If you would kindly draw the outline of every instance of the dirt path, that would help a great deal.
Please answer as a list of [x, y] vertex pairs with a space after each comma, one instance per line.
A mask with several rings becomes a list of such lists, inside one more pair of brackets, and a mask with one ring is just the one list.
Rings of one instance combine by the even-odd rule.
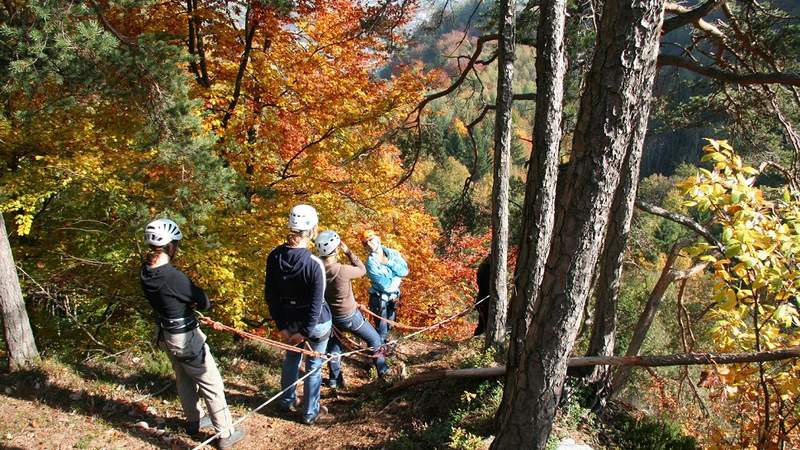
[[[38, 370], [0, 377], [0, 449], [146, 449], [159, 448], [190, 449], [203, 440], [192, 440], [183, 431], [183, 418], [175, 393], [174, 383], [164, 371], [159, 375], [142, 375], [141, 363], [135, 358], [114, 363], [69, 365], [47, 361]], [[365, 362], [351, 361], [344, 364], [348, 387], [338, 393], [323, 387], [322, 403], [330, 409], [330, 417], [313, 426], [302, 425], [296, 418], [275, 412], [271, 405], [247, 419], [243, 424], [248, 431], [247, 442], [240, 448], [263, 449], [317, 449], [340, 448], [365, 449], [382, 448], [401, 433], [414, 427], [419, 420], [414, 413], [416, 399], [412, 396], [387, 397], [384, 393], [386, 383], [369, 379], [369, 368]], [[269, 354], [252, 360], [238, 357], [223, 365], [228, 400], [237, 418], [264, 401], [278, 390], [280, 354]], [[447, 344], [425, 341], [410, 341], [400, 346], [397, 359], [405, 362], [411, 372], [445, 365], [444, 359], [450, 350]], [[158, 393], [143, 399], [149, 393]]]

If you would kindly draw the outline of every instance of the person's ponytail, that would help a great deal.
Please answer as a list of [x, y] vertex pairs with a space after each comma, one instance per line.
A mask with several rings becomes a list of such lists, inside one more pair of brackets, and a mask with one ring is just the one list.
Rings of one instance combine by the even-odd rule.
[[147, 266], [153, 266], [156, 262], [161, 254], [163, 253], [164, 247], [150, 245], [150, 248], [145, 255], [145, 262]]

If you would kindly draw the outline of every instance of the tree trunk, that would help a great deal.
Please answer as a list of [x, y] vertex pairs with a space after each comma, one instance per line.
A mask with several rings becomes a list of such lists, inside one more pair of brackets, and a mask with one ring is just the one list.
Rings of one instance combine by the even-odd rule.
[[[681, 249], [688, 245], [691, 241], [685, 240], [674, 245], [669, 253], [660, 277], [652, 290], [635, 326], [634, 332], [625, 355], [629, 357], [638, 355], [645, 340], [667, 289], [674, 281], [687, 278], [703, 270], [707, 264], [701, 263], [685, 271], [675, 271], [673, 267]], [[624, 367], [616, 371], [612, 378], [610, 396], [619, 391], [627, 381], [630, 374], [630, 368]]]
[[500, 355], [505, 344], [506, 329], [506, 317], [508, 301], [507, 274], [507, 261], [509, 218], [509, 180], [512, 137], [513, 67], [514, 61], [515, 9], [515, 0], [500, 0], [500, 9], [499, 42], [497, 94], [494, 137], [494, 176], [492, 194], [493, 203], [490, 290], [491, 300], [487, 322], [485, 342], [486, 348], [495, 348]]
[[568, 355], [572, 348], [581, 314], [591, 286], [592, 275], [602, 249], [613, 199], [625, 167], [626, 155], [639, 159], [645, 134], [639, 130], [646, 125], [656, 66], [664, 0], [610, 0], [605, 2], [592, 65], [582, 97], [581, 108], [573, 142], [572, 159], [566, 178], [572, 185], [565, 189], [564, 198], [559, 200], [550, 252], [533, 314], [533, 323], [529, 327], [519, 365], [507, 378], [503, 402], [498, 413], [502, 419], [492, 449], [520, 448], [545, 449], [566, 373]]
[[[534, 303], [537, 298], [552, 235], [561, 140], [561, 130], [565, 76], [567, 67], [565, 55], [565, 40], [566, 0], [556, 0], [541, 4], [540, 19], [537, 32], [536, 76], [537, 80], [536, 110], [534, 125], [534, 146], [529, 164], [523, 210], [522, 236], [515, 273], [515, 288], [512, 295], [510, 317], [512, 332], [506, 364], [512, 374], [518, 366], [526, 334], [531, 321]], [[498, 411], [498, 423], [505, 420]]]
[[9, 366], [9, 371], [13, 371], [33, 365], [38, 359], [38, 353], [33, 336], [24, 303], [17, 273], [2, 214], [0, 212], [0, 307], [2, 311], [4, 330], [4, 337], [7, 347]]
[[[614, 354], [617, 317], [616, 313], [623, 269], [624, 255], [628, 240], [636, 195], [641, 158], [639, 153], [631, 151], [627, 156], [622, 179], [615, 195], [602, 256], [596, 291], [596, 302], [589, 347], [585, 356], [610, 356]], [[598, 365], [587, 378], [588, 382], [596, 385], [598, 391], [604, 391], [610, 372], [608, 366]], [[643, 134], [646, 130], [646, 117], [639, 117], [645, 123], [645, 128], [638, 128]], [[638, 137], [634, 136], [634, 142], [639, 141]]]

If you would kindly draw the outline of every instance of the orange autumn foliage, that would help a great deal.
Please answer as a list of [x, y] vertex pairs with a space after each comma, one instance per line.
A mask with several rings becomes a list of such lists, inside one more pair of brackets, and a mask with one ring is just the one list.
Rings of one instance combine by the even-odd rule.
[[[130, 35], [161, 30], [176, 34], [194, 57], [187, 69], [193, 78], [190, 92], [199, 102], [203, 126], [217, 138], [216, 151], [241, 178], [245, 209], [222, 207], [225, 213], [201, 224], [187, 224], [189, 237], [199, 237], [216, 242], [212, 248], [187, 240], [185, 263], [201, 284], [208, 287], [222, 307], [217, 314], [235, 324], [245, 317], [255, 319], [268, 316], [262, 297], [264, 261], [269, 250], [283, 241], [288, 208], [300, 201], [314, 205], [320, 213], [321, 229], [335, 229], [351, 247], [363, 255], [356, 235], [368, 225], [381, 233], [386, 244], [404, 253], [412, 272], [404, 283], [404, 296], [398, 319], [412, 324], [428, 324], [460, 309], [471, 300], [469, 291], [474, 280], [472, 261], [452, 252], [439, 253], [440, 230], [437, 220], [423, 210], [424, 191], [411, 184], [396, 185], [405, 172], [399, 149], [391, 143], [393, 136], [407, 125], [408, 116], [437, 76], [422, 73], [420, 67], [399, 67], [389, 76], [381, 77], [376, 74], [389, 63], [389, 50], [401, 40], [399, 30], [409, 19], [409, 3], [371, 6], [348, 0], [299, 2], [292, 8], [249, 1], [230, 7], [218, 1], [158, 4], [150, 8], [147, 15], [108, 14], [122, 33]], [[357, 299], [366, 304], [366, 281], [357, 285]], [[152, 170], [150, 177], [159, 177], [159, 171]], [[188, 6], [192, 7], [192, 31]]]

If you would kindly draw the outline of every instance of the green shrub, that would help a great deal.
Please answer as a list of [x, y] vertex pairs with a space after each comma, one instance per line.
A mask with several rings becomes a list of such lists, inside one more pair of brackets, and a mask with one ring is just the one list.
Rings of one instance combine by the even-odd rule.
[[633, 450], [694, 450], [699, 448], [695, 439], [684, 435], [679, 425], [669, 420], [651, 418], [637, 419], [625, 414], [618, 417], [616, 427], [619, 433], [618, 444], [623, 448]]
[[451, 431], [450, 435], [449, 448], [455, 450], [475, 450], [481, 446], [483, 439], [459, 427], [454, 427]]
[[156, 377], [172, 377], [173, 371], [171, 363], [166, 353], [162, 351], [155, 351], [153, 352], [147, 352], [142, 354], [142, 363], [144, 367], [144, 372], [148, 375]]

